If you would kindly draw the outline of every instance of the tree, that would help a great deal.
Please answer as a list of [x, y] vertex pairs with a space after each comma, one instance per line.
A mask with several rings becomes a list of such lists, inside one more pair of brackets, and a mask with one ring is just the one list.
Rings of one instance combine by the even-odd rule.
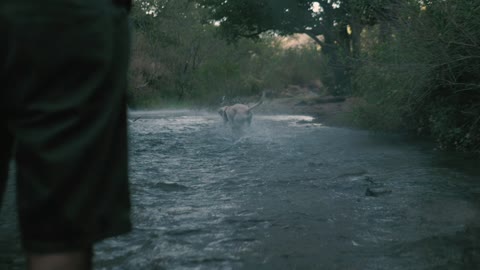
[[131, 16], [133, 25], [135, 30], [134, 57], [132, 72], [137, 79], [131, 81], [137, 81], [137, 92], [143, 89], [153, 92], [161, 92], [161, 96], [181, 100], [192, 94], [192, 82], [193, 74], [198, 67], [205, 59], [213, 39], [213, 26], [200, 24], [202, 9], [197, 8], [197, 4], [187, 0], [178, 0], [174, 1], [164, 0], [137, 0], [135, 4]]
[[[188, 0], [137, 0], [131, 15], [134, 31], [132, 63], [130, 71], [131, 86], [129, 90], [129, 99], [133, 106], [155, 106], [176, 101], [218, 104], [221, 97], [225, 95], [226, 100], [258, 93], [261, 89], [287, 81], [298, 73], [304, 71], [298, 69], [289, 76], [277, 75], [282, 72], [275, 68], [275, 63], [283, 59], [279, 49], [270, 39], [265, 39], [260, 42], [244, 39], [234, 44], [229, 44], [215, 34], [217, 28], [214, 24], [202, 22], [206, 10], [202, 8], [195, 2]], [[304, 75], [312, 77], [311, 72]], [[271, 66], [268, 68], [260, 68], [267, 65]], [[266, 85], [267, 80], [270, 84]]]
[[219, 22], [219, 31], [228, 41], [235, 41], [242, 37], [258, 39], [263, 34], [286, 35], [297, 33], [303, 33], [312, 38], [317, 44], [321, 46], [323, 55], [327, 57], [334, 74], [333, 88], [335, 93], [350, 88], [349, 75], [351, 67], [351, 59], [360, 56], [360, 34], [364, 26], [376, 23], [387, 6], [397, 0], [376, 0], [372, 1], [364, 0], [319, 0], [315, 1], [307, 0], [244, 0], [240, 1], [210, 0], [197, 0], [208, 12], [208, 22]]

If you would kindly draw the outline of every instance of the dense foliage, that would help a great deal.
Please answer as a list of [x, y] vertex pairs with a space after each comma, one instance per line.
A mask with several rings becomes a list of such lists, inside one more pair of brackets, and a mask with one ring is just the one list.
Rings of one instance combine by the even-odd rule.
[[430, 136], [436, 140], [441, 148], [453, 148], [458, 150], [480, 152], [480, 21], [476, 15], [480, 8], [480, 1], [458, 0], [456, 1], [426, 1], [421, 9], [416, 5], [400, 5], [396, 7], [398, 16], [391, 24], [390, 37], [387, 41], [377, 40], [378, 28], [372, 28], [365, 32], [364, 39], [369, 40], [365, 47], [365, 52], [359, 59], [360, 64], [356, 71], [355, 80], [357, 93], [366, 99], [366, 104], [358, 110], [357, 120], [363, 125], [371, 128], [396, 130], [404, 129]]
[[166, 0], [151, 1], [137, 1], [132, 13], [132, 18], [134, 29], [133, 55], [130, 75], [132, 84], [129, 93], [131, 106], [156, 106], [170, 104], [189, 104], [218, 105], [231, 99], [259, 94], [263, 89], [280, 90], [290, 84], [299, 84], [321, 78], [327, 79], [330, 73], [319, 55], [317, 47], [312, 45], [306, 47], [302, 50], [281, 48], [278, 40], [273, 37], [266, 37], [260, 40], [238, 39], [235, 45], [217, 37], [219, 27], [205, 21], [207, 11], [191, 1], [185, 0], [170, 1]]
[[316, 43], [322, 47], [321, 51], [327, 58], [334, 76], [329, 88], [338, 93], [348, 93], [351, 89], [350, 74], [351, 58], [360, 55], [360, 34], [365, 26], [373, 24], [383, 19], [382, 15], [389, 13], [386, 9], [393, 0], [378, 0], [374, 1], [360, 0], [345, 0], [341, 1], [323, 0], [312, 1], [308, 0], [257, 0], [235, 1], [213, 0], [198, 0], [207, 10], [210, 19], [222, 22], [220, 29], [223, 36], [230, 40], [235, 40], [240, 37], [259, 38], [262, 34], [270, 32], [282, 35], [301, 33], [309, 35]]

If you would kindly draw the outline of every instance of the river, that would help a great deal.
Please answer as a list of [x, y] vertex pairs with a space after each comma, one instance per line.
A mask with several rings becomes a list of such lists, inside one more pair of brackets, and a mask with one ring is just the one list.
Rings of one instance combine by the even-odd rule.
[[[464, 155], [435, 151], [430, 144], [411, 140], [401, 135], [373, 134], [365, 131], [308, 124], [310, 117], [290, 115], [255, 115], [252, 125], [242, 137], [233, 136], [218, 115], [198, 111], [170, 111], [131, 112], [130, 133], [130, 166], [134, 229], [130, 234], [105, 241], [96, 246], [95, 269], [391, 269], [479, 269], [480, 263], [480, 162]], [[21, 269], [24, 262], [19, 254], [13, 200], [13, 185], [10, 183], [0, 222], [0, 269]]]

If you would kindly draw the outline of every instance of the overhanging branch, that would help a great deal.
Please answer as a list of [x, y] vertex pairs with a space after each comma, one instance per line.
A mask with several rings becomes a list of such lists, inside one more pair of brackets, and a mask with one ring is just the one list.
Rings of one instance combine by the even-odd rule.
[[305, 34], [306, 34], [316, 42], [316, 43], [322, 47], [324, 47], [328, 46], [325, 42], [321, 41], [314, 33], [310, 31], [306, 31]]
[[259, 36], [262, 32], [263, 31], [257, 31], [257, 32], [246, 34], [240, 34], [241, 37], [248, 38], [254, 38]]

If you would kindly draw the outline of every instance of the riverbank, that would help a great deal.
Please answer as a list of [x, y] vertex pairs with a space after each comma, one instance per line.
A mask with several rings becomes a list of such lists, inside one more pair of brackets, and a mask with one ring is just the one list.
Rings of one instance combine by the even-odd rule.
[[306, 115], [314, 117], [314, 122], [316, 122], [331, 126], [351, 126], [352, 124], [351, 115], [352, 109], [357, 101], [353, 98], [336, 97], [326, 96], [325, 97], [311, 98], [277, 98], [266, 101], [260, 108], [256, 109], [257, 113], [270, 114], [297, 114]]
[[255, 109], [255, 113], [266, 114], [289, 114], [306, 115], [314, 117], [314, 122], [321, 123], [325, 125], [334, 126], [350, 127], [354, 125], [352, 114], [355, 107], [360, 102], [358, 98], [327, 95], [317, 91], [306, 88], [301, 88], [297, 86], [292, 86], [275, 95], [272, 95], [265, 100], [262, 105]]

